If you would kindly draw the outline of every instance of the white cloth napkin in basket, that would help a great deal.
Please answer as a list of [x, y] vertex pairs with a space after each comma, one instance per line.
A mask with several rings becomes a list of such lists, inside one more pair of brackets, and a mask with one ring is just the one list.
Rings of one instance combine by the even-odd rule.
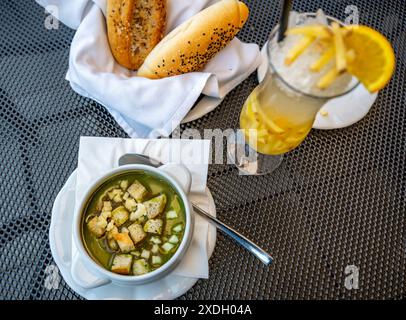
[[[77, 30], [71, 45], [69, 60], [69, 69], [66, 77], [70, 82], [71, 86], [77, 93], [95, 100], [106, 107], [122, 128], [132, 137], [145, 138], [153, 138], [161, 136], [168, 136], [176, 127], [190, 110], [201, 94], [217, 98], [222, 98], [252, 73], [260, 63], [260, 54], [258, 45], [244, 43], [235, 38], [207, 64], [202, 72], [197, 72], [156, 80], [151, 80], [135, 76], [136, 72], [130, 71], [120, 66], [114, 59], [111, 53], [106, 33], [105, 12], [107, 0], [35, 0], [46, 8], [51, 5], [56, 8], [51, 11], [63, 23]], [[187, 19], [218, 0], [167, 0], [167, 21], [166, 34]]]
[[[164, 139], [133, 139], [86, 137], [81, 137], [79, 150], [76, 191], [76, 204], [80, 203], [81, 198], [91, 182], [104, 173], [118, 166], [118, 161], [121, 156], [128, 153], [134, 153], [145, 154], [164, 163], [172, 162], [177, 163], [182, 163], [188, 168], [192, 175], [192, 182], [190, 198], [205, 210], [209, 211], [205, 190], [206, 186], [210, 145], [210, 140]], [[207, 241], [208, 237], [208, 222], [195, 214], [195, 222], [194, 235], [189, 248], [181, 262], [172, 273], [180, 276], [196, 278], [208, 278], [209, 273], [208, 266]]]

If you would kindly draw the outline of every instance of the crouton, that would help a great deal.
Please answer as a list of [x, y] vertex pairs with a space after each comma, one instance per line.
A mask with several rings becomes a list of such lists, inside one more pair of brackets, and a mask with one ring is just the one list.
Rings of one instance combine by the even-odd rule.
[[139, 181], [135, 180], [130, 186], [127, 190], [127, 191], [137, 202], [141, 202], [146, 194], [147, 194], [147, 190]]
[[120, 274], [129, 275], [130, 273], [132, 261], [132, 255], [130, 254], [119, 254], [114, 257], [111, 269], [112, 272]]
[[111, 250], [115, 251], [119, 248], [117, 243], [115, 239], [114, 238], [115, 235], [119, 233], [118, 230], [118, 229], [114, 224], [114, 220], [111, 220], [108, 225], [107, 228], [107, 233], [106, 235], [108, 244]]
[[115, 188], [113, 189], [107, 193], [110, 200], [112, 200], [117, 196], [122, 196], [124, 193], [121, 189]]
[[104, 218], [106, 220], [109, 218], [111, 218], [111, 211], [103, 211], [102, 213], [101, 211], [100, 217]]
[[165, 194], [162, 194], [149, 200], [143, 203], [145, 207], [147, 212], [147, 216], [149, 219], [157, 217], [160, 213], [162, 213], [165, 207], [167, 199]]
[[136, 210], [130, 214], [130, 221], [134, 221], [146, 215], [146, 210], [145, 206], [141, 203], [137, 204]]
[[120, 186], [123, 191], [126, 191], [128, 187], [129, 183], [129, 181], [127, 180], [123, 180], [122, 182], [121, 180]]
[[128, 227], [129, 233], [134, 243], [135, 244], [136, 244], [143, 240], [146, 236], [146, 234], [140, 224], [134, 223]]
[[163, 221], [164, 220], [158, 219], [150, 219], [145, 223], [144, 227], [144, 231], [149, 233], [160, 234], [162, 233]]
[[115, 239], [119, 247], [121, 252], [126, 253], [127, 253], [135, 249], [134, 243], [133, 242], [130, 237], [128, 233], [118, 233], [114, 235], [114, 239]]
[[123, 202], [123, 199], [121, 194], [117, 194], [113, 199], [114, 202], [119, 203]]
[[125, 223], [128, 220], [129, 216], [129, 212], [122, 206], [120, 206], [118, 207], [112, 211], [112, 217], [114, 220], [117, 227], [118, 225], [118, 227]]
[[111, 219], [107, 225], [106, 230], [106, 231], [110, 231], [115, 228], [117, 229], [117, 228], [114, 223], [114, 219]]
[[136, 203], [135, 199], [129, 197], [125, 200], [125, 204], [124, 205], [128, 211], [133, 212], [137, 207], [137, 201]]
[[102, 237], [105, 233], [106, 232], [107, 222], [105, 218], [98, 216], [94, 216], [87, 224], [87, 225], [91, 233], [98, 238]]
[[133, 274], [136, 275], [140, 275], [145, 274], [149, 272], [150, 268], [147, 262], [143, 259], [139, 259], [135, 261], [133, 265]]
[[112, 205], [110, 201], [103, 201], [103, 205], [102, 212], [108, 212], [110, 211], [111, 213], [112, 209]]

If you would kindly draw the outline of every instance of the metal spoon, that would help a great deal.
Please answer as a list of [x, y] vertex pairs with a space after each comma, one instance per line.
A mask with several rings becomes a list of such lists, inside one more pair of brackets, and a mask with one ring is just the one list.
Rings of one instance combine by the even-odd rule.
[[[193, 210], [201, 216], [213, 223], [216, 227], [249, 251], [265, 264], [268, 265], [274, 260], [267, 252], [238, 232], [232, 228], [228, 226], [202, 209], [197, 206], [196, 204], [192, 203]], [[163, 164], [157, 160], [141, 154], [126, 154], [121, 156], [119, 160], [119, 164], [120, 166], [128, 164], [142, 164], [151, 166], [158, 167]]]

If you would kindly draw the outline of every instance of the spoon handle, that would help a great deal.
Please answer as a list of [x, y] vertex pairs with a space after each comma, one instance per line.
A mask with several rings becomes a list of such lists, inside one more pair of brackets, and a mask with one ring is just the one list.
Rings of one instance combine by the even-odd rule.
[[249, 251], [259, 259], [265, 264], [268, 265], [272, 263], [273, 259], [267, 252], [254, 243], [238, 232], [232, 228], [228, 226], [216, 218], [206, 212], [200, 208], [196, 204], [192, 203], [193, 209], [196, 213], [211, 221], [216, 227], [227, 235], [242, 246]]

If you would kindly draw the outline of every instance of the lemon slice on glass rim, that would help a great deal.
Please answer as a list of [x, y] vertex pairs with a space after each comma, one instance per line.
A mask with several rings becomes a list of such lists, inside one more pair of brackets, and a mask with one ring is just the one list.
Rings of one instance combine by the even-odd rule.
[[286, 35], [302, 35], [302, 39], [298, 43], [288, 54], [284, 64], [290, 65], [313, 41], [323, 41], [327, 46], [327, 50], [321, 53], [320, 58], [310, 66], [310, 71], [317, 72], [327, 64], [329, 60], [334, 59], [335, 64], [320, 80], [316, 85], [321, 89], [327, 88], [341, 74], [346, 71], [355, 76], [367, 89], [371, 93], [376, 92], [385, 87], [392, 77], [395, 67], [395, 55], [392, 47], [389, 41], [379, 32], [365, 25], [355, 25], [341, 26], [337, 23], [333, 22], [331, 26], [301, 26], [288, 29]]
[[389, 41], [379, 32], [367, 26], [361, 25], [351, 25], [344, 28], [349, 31], [344, 38], [344, 40], [346, 47], [355, 51], [355, 59], [347, 65], [347, 71], [359, 79], [370, 92], [376, 92], [383, 88], [390, 80], [395, 68], [395, 55], [392, 47]]

